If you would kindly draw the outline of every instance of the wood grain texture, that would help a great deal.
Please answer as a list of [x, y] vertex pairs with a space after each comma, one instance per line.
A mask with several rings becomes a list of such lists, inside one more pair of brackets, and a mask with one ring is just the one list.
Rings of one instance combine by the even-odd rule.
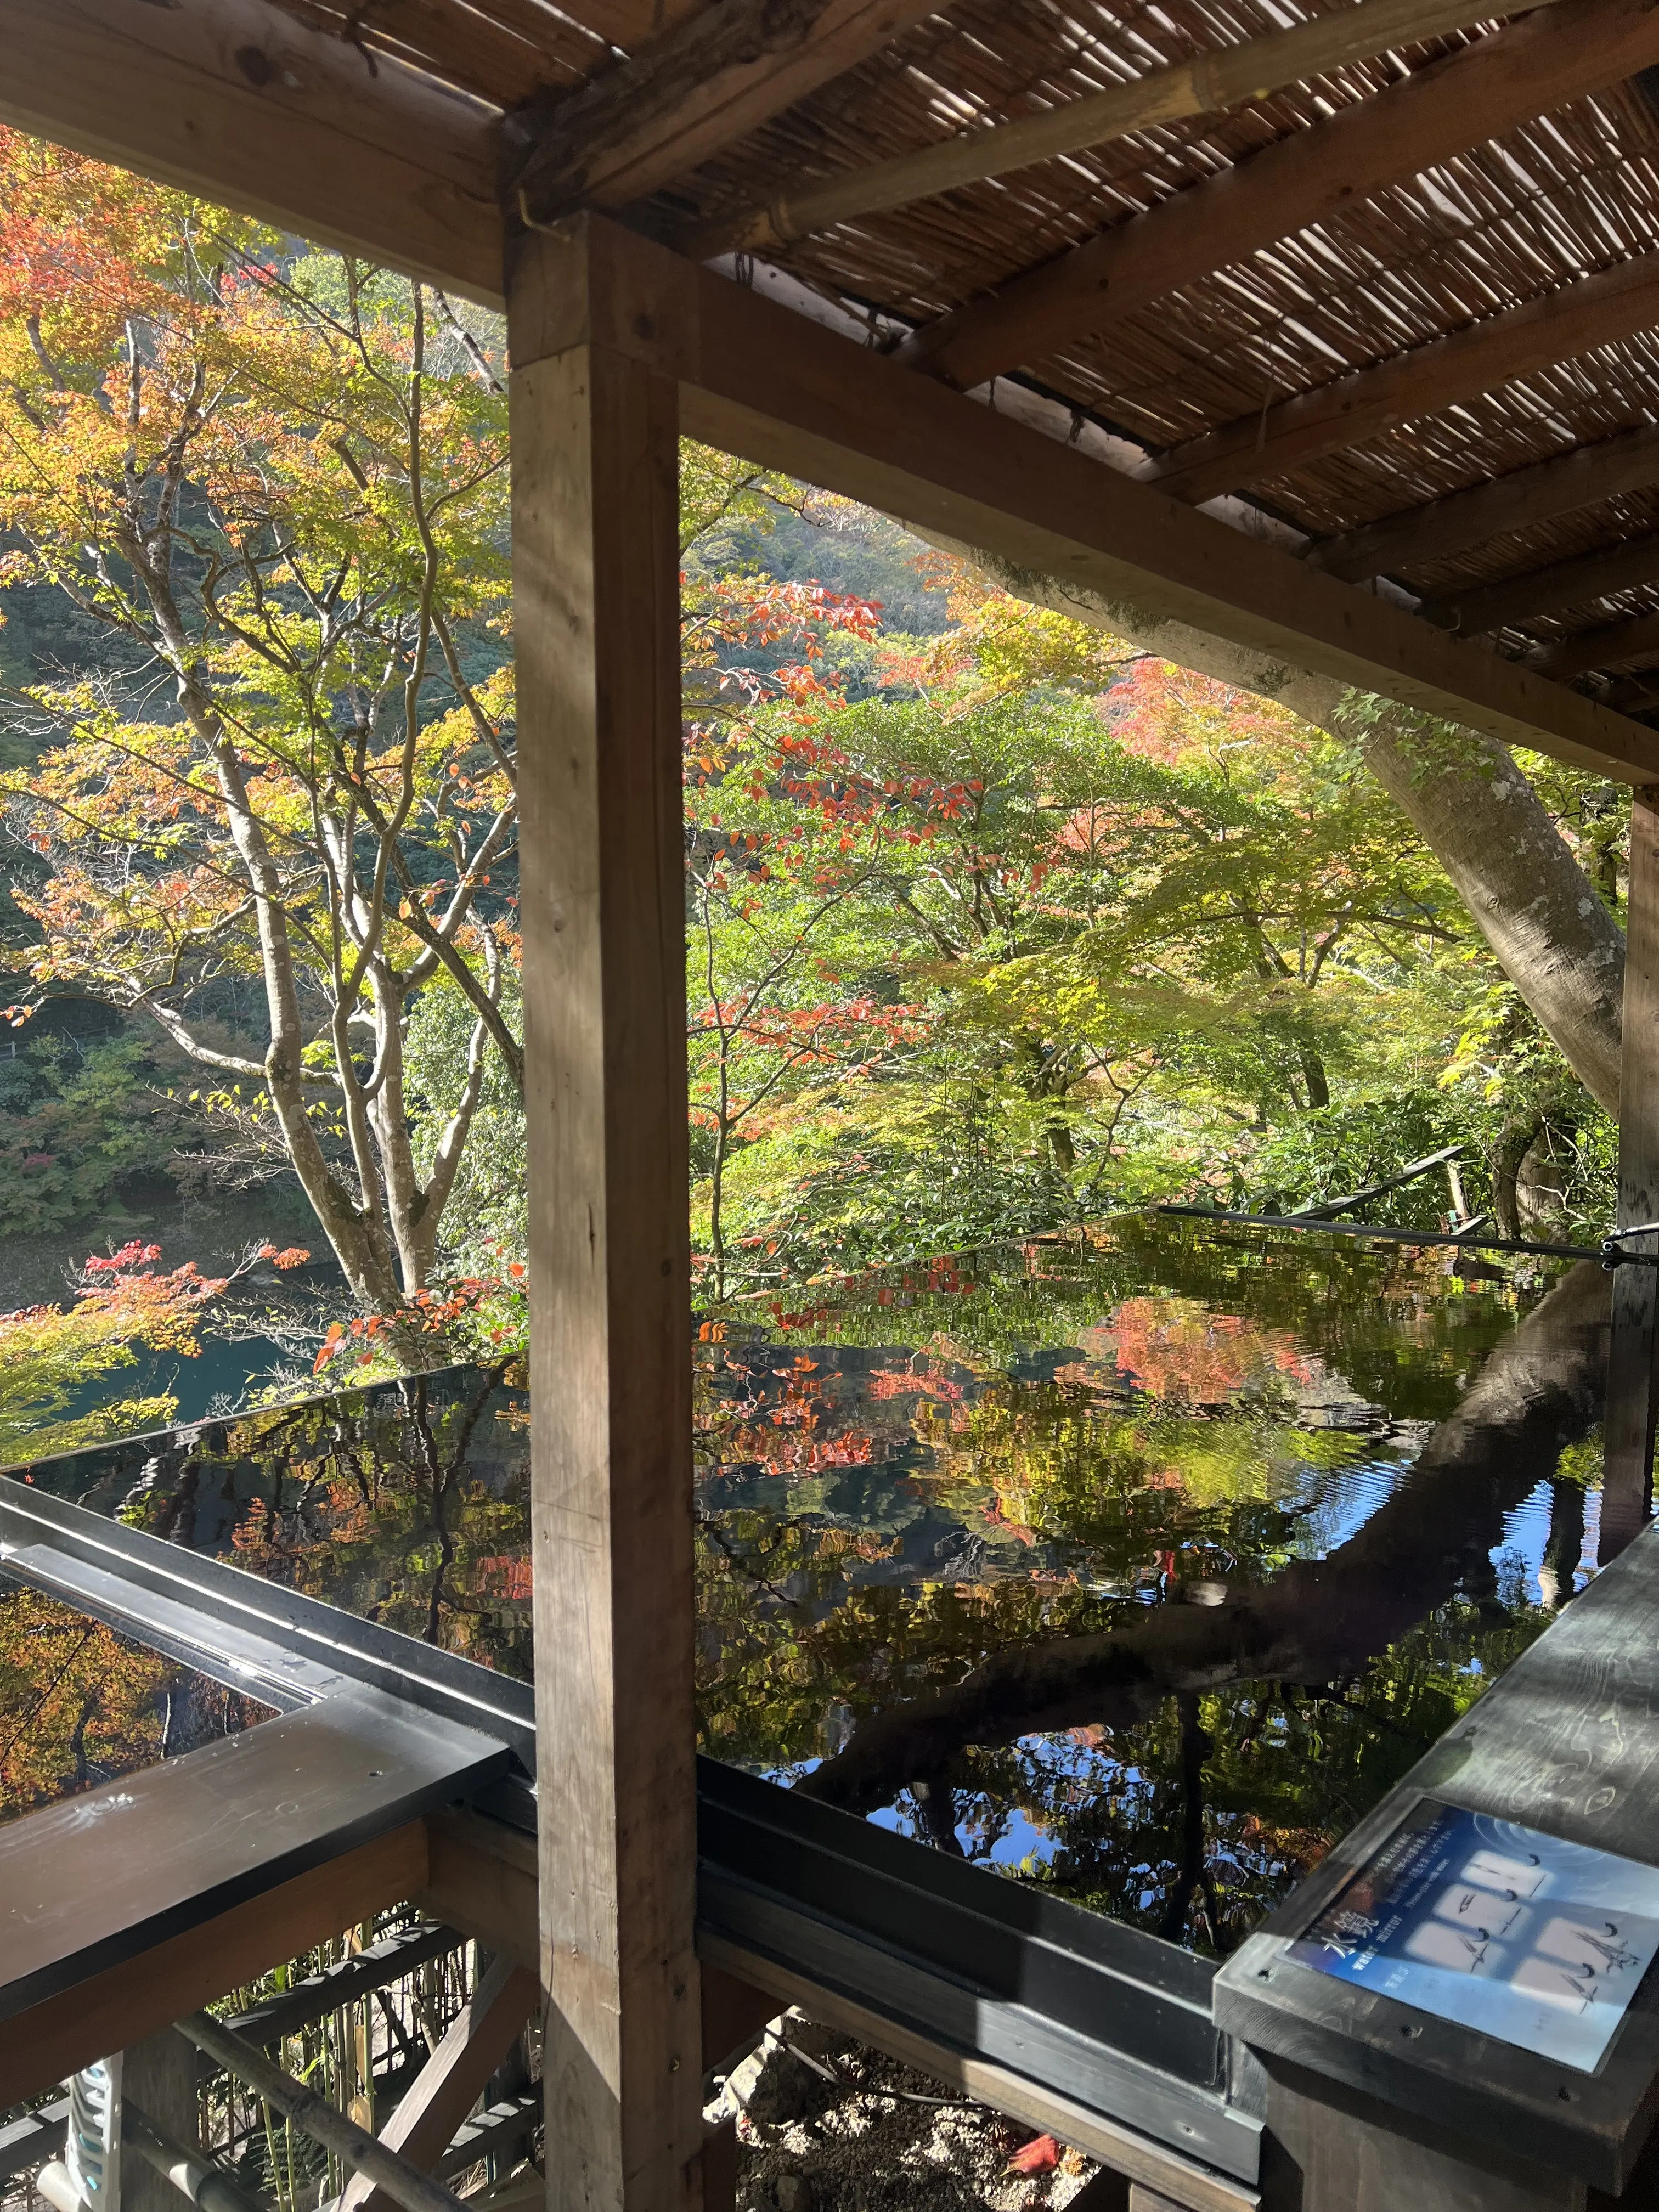
[[1254, 251], [1528, 118], [1619, 82], [1659, 60], [1659, 17], [1644, 0], [1557, 0], [1559, 3], [1415, 73], [1397, 84], [1282, 140], [1213, 179], [1196, 185], [924, 328], [903, 350], [911, 362], [963, 390], [1001, 372], [1040, 362], [1066, 342], [1092, 333], [1212, 272], [1243, 261]]
[[680, 380], [684, 426], [708, 443], [870, 503], [927, 532], [997, 553], [1022, 567], [1097, 593], [1136, 629], [1183, 623], [1353, 685], [1629, 782], [1659, 777], [1659, 736], [1485, 650], [1460, 643], [1386, 600], [1311, 572], [1303, 562], [1134, 481], [1033, 429], [904, 370], [899, 364], [600, 218], [578, 218], [568, 245], [538, 238], [533, 251], [583, 255], [587, 283], [515, 305], [511, 342], [520, 365], [588, 337]]
[[382, 57], [372, 78], [366, 57], [343, 40], [307, 27], [267, 0], [168, 0], [166, 5], [134, 5], [134, 0], [0, 0], [0, 118], [17, 127], [185, 189], [319, 241], [351, 250], [488, 303], [500, 304], [501, 228], [495, 197], [493, 119], [488, 109]]
[[[543, 1978], [550, 2001], [544, 2069], [551, 2134], [550, 2203], [583, 2212], [675, 2212], [696, 2203], [702, 2137], [695, 1917], [696, 1826], [690, 1364], [678, 613], [677, 392], [672, 379], [605, 346], [585, 342], [514, 370], [511, 414], [529, 1166], [533, 1552]], [[538, 286], [563, 281], [570, 259], [563, 250], [518, 264], [509, 314], [535, 331], [548, 327]]]
[[426, 1881], [428, 1865], [425, 1824], [416, 1820], [229, 1911], [0, 2023], [0, 2108], [36, 2094], [94, 2059], [139, 2041], [269, 1969], [419, 1891]]
[[[124, 2106], [137, 2108], [160, 2130], [188, 2149], [199, 2148], [198, 2069], [195, 2051], [170, 2026], [127, 2047], [124, 2053], [121, 2092]], [[122, 2162], [119, 2202], [125, 2212], [179, 2212], [179, 2196], [174, 2185], [142, 2158], [129, 2154]]]
[[532, 1968], [538, 1965], [540, 1948], [537, 1845], [535, 1838], [475, 1812], [452, 1809], [428, 1816], [428, 1875], [416, 1901], [432, 1917]]
[[938, 0], [718, 0], [558, 104], [541, 140], [514, 179], [514, 196], [526, 222], [552, 222], [583, 206], [613, 209], [643, 198], [720, 152], [936, 12]]
[[[1619, 1183], [1620, 1226], [1659, 1219], [1659, 790], [1649, 787], [1632, 793], [1621, 1052]], [[1656, 1417], [1656, 1321], [1659, 1319], [1659, 1268], [1630, 1265], [1614, 1273], [1599, 1557], [1603, 1563], [1619, 1555], [1641, 1527], [1649, 1510]], [[1659, 1235], [1639, 1240], [1635, 1249], [1659, 1254]]]
[[[1659, 313], [1659, 256], [1640, 255], [1602, 272], [1577, 280], [1445, 337], [1266, 408], [1170, 450], [1147, 479], [1192, 504], [1267, 480], [1519, 378], [1650, 328]], [[1334, 561], [1319, 562], [1334, 574], [1349, 569]], [[1516, 525], [1496, 520], [1492, 529]]]
[[[424, 2172], [431, 2170], [464, 2124], [539, 2002], [539, 1984], [534, 1972], [501, 1957], [490, 1966], [379, 2133], [381, 2142]], [[353, 2173], [338, 2199], [339, 2212], [393, 2212], [393, 2200], [362, 2172]]]
[[1659, 482], [1659, 428], [1646, 425], [1589, 446], [1574, 447], [1551, 459], [1315, 544], [1307, 555], [1309, 564], [1351, 582], [1397, 572], [1481, 544], [1491, 538]]

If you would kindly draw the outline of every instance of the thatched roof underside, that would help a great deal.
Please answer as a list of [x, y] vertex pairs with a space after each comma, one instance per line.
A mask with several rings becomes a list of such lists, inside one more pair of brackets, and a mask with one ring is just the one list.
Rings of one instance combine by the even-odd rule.
[[[1468, 146], [1218, 268], [1181, 269], [1171, 289], [1115, 309], [1109, 294], [1065, 341], [1000, 364], [1133, 443], [1154, 476], [1160, 458], [1212, 432], [1260, 426], [1259, 447], [1234, 462], [1226, 491], [1304, 532], [1310, 547], [1454, 495], [1535, 467], [1659, 422], [1659, 109], [1640, 72], [1483, 137], [1474, 107]], [[628, 213], [665, 236], [971, 130], [1012, 121], [1329, 11], [1306, 0], [1175, 0], [1115, 9], [1102, 0], [951, 0], [951, 4]], [[824, 228], [765, 255], [810, 286], [920, 329], [1225, 173], [1247, 180], [1256, 156], [1501, 32], [1492, 18], [1214, 113], [1194, 116]], [[1432, 615], [1640, 715], [1659, 702], [1659, 434], [1648, 480], [1539, 514], [1463, 546], [1384, 544], [1376, 589], [1411, 594]], [[557, 101], [685, 18], [648, 1], [434, 0], [283, 0], [294, 14], [447, 80], [494, 106], [557, 121]], [[1563, 306], [1544, 360], [1413, 406], [1408, 390], [1393, 422], [1261, 474], [1286, 403], [1559, 294]], [[1651, 257], [1656, 288], [1643, 311], [1613, 319], [1577, 313], [1571, 289]], [[1539, 575], [1567, 561], [1624, 548], [1626, 574], [1639, 572], [1652, 536], [1652, 576]], [[1520, 582], [1509, 605], [1498, 594], [1459, 615], [1473, 588]], [[1622, 625], [1652, 616], [1650, 639]]]

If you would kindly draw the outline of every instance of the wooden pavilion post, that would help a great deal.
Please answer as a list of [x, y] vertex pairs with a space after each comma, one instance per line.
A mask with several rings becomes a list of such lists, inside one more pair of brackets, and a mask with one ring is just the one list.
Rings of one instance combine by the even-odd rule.
[[[1632, 792], [1626, 910], [1626, 946], [1621, 1042], [1619, 1189], [1619, 1226], [1624, 1227], [1659, 1219], [1659, 786]], [[1613, 1320], [1604, 1433], [1604, 1476], [1597, 1559], [1603, 1565], [1618, 1554], [1640, 1529], [1648, 1514], [1656, 1425], [1656, 1319], [1659, 1315], [1659, 1270], [1644, 1265], [1617, 1268], [1613, 1279]], [[1632, 1249], [1659, 1252], [1659, 1236], [1636, 1240]]]
[[[673, 375], [596, 336], [586, 225], [523, 240], [508, 269], [514, 554], [529, 1158], [532, 1492], [542, 1979], [550, 2002], [544, 2056], [550, 2205], [558, 2212], [696, 2212], [701, 2186], [699, 1990], [693, 1943], [696, 1869], [694, 1641], [678, 532], [678, 393]], [[640, 302], [632, 324], [649, 334], [669, 310]]]

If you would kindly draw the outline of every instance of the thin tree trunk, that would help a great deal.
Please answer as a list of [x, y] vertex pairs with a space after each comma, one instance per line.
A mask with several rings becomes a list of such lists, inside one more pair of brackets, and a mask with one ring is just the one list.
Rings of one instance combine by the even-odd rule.
[[1504, 745], [1466, 727], [1441, 723], [1181, 623], [1149, 622], [1129, 608], [962, 544], [935, 539], [945, 550], [969, 558], [992, 584], [1018, 598], [1107, 631], [1151, 653], [1271, 700], [1352, 745], [1444, 869], [1503, 969], [1591, 1096], [1615, 1118], [1618, 1113], [1624, 949], [1622, 933], [1593, 882], [1582, 870], [1523, 773]]

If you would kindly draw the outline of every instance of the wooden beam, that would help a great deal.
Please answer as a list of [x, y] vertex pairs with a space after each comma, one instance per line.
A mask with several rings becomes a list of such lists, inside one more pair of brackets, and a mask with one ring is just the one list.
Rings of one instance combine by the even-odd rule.
[[1158, 206], [925, 327], [901, 351], [901, 357], [965, 390], [1000, 372], [1045, 361], [1057, 348], [1101, 329], [1295, 231], [1351, 210], [1370, 195], [1526, 120], [1634, 75], [1659, 59], [1659, 16], [1641, 0], [1559, 0], [1555, 3], [1271, 146], [1220, 176], [1175, 194]]
[[416, 1901], [432, 1917], [532, 1968], [540, 1957], [537, 1842], [532, 1837], [471, 1810], [452, 1808], [427, 1816], [429, 1866], [428, 1881]]
[[500, 296], [501, 224], [495, 189], [494, 118], [486, 108], [382, 57], [372, 74], [362, 52], [264, 0], [167, 0], [167, 5], [133, 6], [132, 0], [0, 0], [0, 121], [193, 192], [320, 242], [343, 246], [486, 302]]
[[1305, 556], [1310, 565], [1352, 582], [1379, 574], [1397, 575], [1430, 560], [1444, 557], [1507, 533], [1659, 482], [1659, 427], [1648, 425], [1583, 447], [1316, 544]]
[[1614, 668], [1659, 652], [1659, 613], [1635, 617], [1569, 636], [1558, 644], [1541, 647], [1527, 657], [1527, 663], [1557, 684], [1594, 671]]
[[692, 1437], [678, 605], [677, 386], [642, 351], [679, 341], [675, 257], [638, 261], [624, 347], [593, 325], [586, 217], [564, 234], [526, 240], [509, 284], [513, 515], [529, 1169], [532, 1534], [543, 1979], [550, 1997], [543, 2072], [558, 2112], [549, 2203], [575, 2212], [695, 2212], [702, 2135], [696, 1956]]
[[813, 2020], [851, 2035], [1042, 2132], [1048, 2132], [1137, 2181], [1160, 2189], [1187, 2212], [1258, 2212], [1263, 2200], [1256, 2190], [1182, 2158], [1157, 2141], [996, 2063], [971, 2057], [897, 2023], [875, 2008], [815, 1983], [757, 1952], [748, 1952], [724, 1937], [708, 1936], [702, 1944], [706, 1959], [774, 1996], [778, 2008], [799, 2003]]
[[1659, 254], [1646, 253], [1368, 368], [1352, 374], [1171, 449], [1146, 478], [1174, 495], [1196, 504], [1308, 464], [1523, 375], [1651, 327], [1659, 319]]
[[[469, 2002], [457, 2015], [380, 2132], [380, 2142], [422, 2172], [430, 2172], [463, 2125], [538, 2003], [541, 1989], [535, 1973], [508, 1958], [499, 1958], [483, 1977]], [[392, 2198], [362, 2171], [353, 2174], [338, 2200], [338, 2212], [392, 2212]]]
[[94, 2060], [149, 2035], [272, 1967], [421, 1890], [428, 1874], [425, 1825], [417, 1820], [285, 1882], [0, 2023], [0, 2108], [27, 2100]]
[[[1649, 787], [1632, 793], [1627, 886], [1626, 968], [1622, 1018], [1618, 1206], [1620, 1228], [1659, 1219], [1659, 789]], [[1659, 1350], [1659, 1267], [1635, 1264], [1617, 1268], [1613, 1279], [1613, 1317], [1604, 1431], [1604, 1470], [1597, 1563], [1605, 1565], [1626, 1547], [1644, 1522], [1649, 1510], [1656, 1420], [1655, 1364]], [[1634, 1241], [1632, 1249], [1659, 1255], [1659, 1235]]]
[[[1481, 647], [1459, 642], [1386, 600], [1310, 571], [1300, 562], [994, 410], [907, 373], [897, 363], [599, 218], [581, 219], [591, 246], [586, 316], [614, 347], [680, 379], [684, 425], [705, 441], [863, 501], [928, 532], [997, 552], [1023, 567], [1087, 587], [1138, 626], [1181, 623], [1486, 732], [1633, 782], [1659, 776], [1659, 738]], [[552, 323], [530, 340], [549, 350], [558, 331]]]
[[856, 216], [894, 208], [1100, 144], [1153, 125], [1222, 110], [1344, 65], [1438, 36], [1480, 20], [1472, 0], [1362, 0], [1300, 24], [1152, 70], [1139, 78], [1005, 123], [975, 128], [913, 153], [860, 168], [825, 183], [804, 179], [760, 205], [692, 227], [674, 239], [678, 249], [700, 260], [727, 252], [765, 251]]
[[1601, 696], [1603, 702], [1620, 713], [1636, 714], [1650, 710], [1659, 702], [1659, 669], [1651, 669], [1610, 685]]
[[1659, 580], [1659, 533], [1651, 533], [1634, 540], [1537, 568], [1522, 574], [1425, 601], [1421, 611], [1426, 619], [1467, 637], [1503, 629], [1528, 617], [1600, 600]]
[[529, 224], [551, 223], [581, 206], [615, 209], [648, 194], [731, 145], [827, 82], [849, 70], [938, 10], [936, 0], [718, 0], [558, 104], [542, 137], [514, 180], [518, 210]]

